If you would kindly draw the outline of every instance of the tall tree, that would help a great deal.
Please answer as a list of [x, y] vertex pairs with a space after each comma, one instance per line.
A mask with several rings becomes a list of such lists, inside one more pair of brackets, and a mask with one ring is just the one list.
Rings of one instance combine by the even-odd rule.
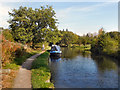
[[[12, 12], [9, 12], [9, 15], [13, 17], [11, 18], [13, 19], [9, 20], [11, 30], [12, 28], [12, 33], [14, 37], [15, 40], [23, 43], [33, 42], [33, 44], [38, 43], [44, 41], [43, 39], [44, 39], [47, 32], [45, 31], [49, 31], [49, 30], [53, 31], [58, 28], [56, 26], [57, 20], [55, 16], [55, 12], [52, 7], [47, 5], [46, 7], [41, 6], [40, 8], [36, 8], [34, 11], [32, 8], [30, 8], [20, 6], [19, 9], [13, 9]], [[44, 30], [45, 32], [43, 32]]]

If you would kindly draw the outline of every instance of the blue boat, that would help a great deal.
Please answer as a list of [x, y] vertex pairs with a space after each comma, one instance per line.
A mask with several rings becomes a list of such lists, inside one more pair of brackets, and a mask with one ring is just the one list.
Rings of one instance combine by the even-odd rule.
[[62, 52], [60, 49], [60, 46], [56, 45], [52, 45], [51, 48], [50, 55], [55, 56], [61, 56]]

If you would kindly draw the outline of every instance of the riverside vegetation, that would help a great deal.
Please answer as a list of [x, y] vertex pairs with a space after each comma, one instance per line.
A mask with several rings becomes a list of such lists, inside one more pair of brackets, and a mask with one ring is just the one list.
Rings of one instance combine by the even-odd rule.
[[[98, 33], [98, 34], [87, 33], [86, 35], [80, 36], [67, 29], [65, 30], [58, 30], [57, 25], [58, 21], [55, 15], [56, 14], [52, 7], [53, 6], [41, 6], [40, 8], [36, 8], [34, 9], [20, 6], [19, 9], [13, 9], [11, 13], [10, 11], [9, 14], [12, 18], [9, 20], [8, 21], [10, 25], [10, 29], [3, 29], [1, 36], [2, 38], [2, 44], [1, 42], [2, 48], [2, 65], [3, 69], [7, 69], [18, 70], [20, 65], [29, 57], [34, 54], [40, 52], [43, 44], [44, 44], [46, 48], [49, 45], [54, 44], [58, 44], [61, 46], [72, 47], [72, 48], [76, 47], [82, 50], [91, 50], [91, 52], [92, 52], [99, 55], [100, 54], [108, 55], [116, 58], [120, 58], [120, 32], [105, 32], [103, 28], [100, 29]], [[45, 79], [43, 81], [47, 80], [50, 77], [49, 72], [46, 61], [48, 59], [44, 57], [47, 56], [48, 58], [48, 54], [47, 52], [38, 58], [36, 60], [33, 64], [32, 76], [36, 76], [34, 78], [34, 80], [37, 80], [36, 78], [40, 78], [38, 79], [44, 78], [41, 76], [35, 75], [40, 72], [41, 74], [39, 75], [45, 75]], [[49, 83], [50, 84], [44, 84], [38, 80], [39, 81], [37, 81], [33, 82], [32, 80], [33, 87], [52, 87], [53, 85]], [[37, 84], [35, 83], [40, 82], [42, 86], [40, 86]], [[41, 59], [42, 57], [41, 64], [37, 62], [39, 62], [40, 57]], [[38, 66], [35, 67], [36, 62], [38, 63]], [[24, 46], [27, 46], [27, 49], [24, 48]], [[41, 68], [42, 70], [42, 71], [40, 70]]]
[[[24, 49], [24, 45], [21, 44], [14, 41], [14, 39], [13, 39], [11, 34], [9, 30], [4, 30], [1, 35], [2, 37], [2, 43], [0, 43], [2, 47], [2, 48], [0, 48], [1, 49], [2, 49], [2, 55], [1, 53], [2, 57], [2, 69], [10, 69], [11, 71], [2, 76], [2, 88], [12, 88], [13, 81], [17, 73], [20, 66], [27, 58], [39, 52], [37, 51], [36, 51], [30, 48]], [[7, 38], [8, 37], [10, 38]]]
[[32, 84], [33, 88], [53, 88], [54, 87], [53, 83], [50, 82], [51, 75], [50, 70], [48, 66], [48, 64], [49, 52], [46, 51], [46, 52], [41, 55], [33, 62], [32, 67]]

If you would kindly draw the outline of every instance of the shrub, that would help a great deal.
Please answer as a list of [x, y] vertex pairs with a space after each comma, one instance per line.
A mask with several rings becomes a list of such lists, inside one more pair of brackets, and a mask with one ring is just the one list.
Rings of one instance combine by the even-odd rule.
[[3, 32], [2, 32], [6, 40], [12, 41], [13, 43], [14, 39], [11, 33], [11, 30], [5, 29], [4, 28]]
[[21, 46], [16, 43], [11, 43], [11, 42], [6, 40], [4, 36], [2, 36], [2, 43], [0, 43], [2, 46], [2, 66], [4, 66], [8, 63], [12, 62], [14, 60], [16, 53], [15, 53], [18, 49], [21, 50]]

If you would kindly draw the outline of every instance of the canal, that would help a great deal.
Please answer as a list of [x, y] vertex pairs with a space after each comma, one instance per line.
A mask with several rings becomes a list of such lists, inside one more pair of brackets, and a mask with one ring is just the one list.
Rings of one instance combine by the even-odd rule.
[[57, 88], [118, 88], [118, 67], [117, 60], [114, 59], [109, 57], [103, 56], [97, 56], [93, 54], [89, 51], [82, 51], [78, 48], [61, 48], [62, 50], [62, 57], [60, 58], [49, 58], [49, 64], [51, 71], [52, 76], [51, 80], [54, 84], [56, 89]]

